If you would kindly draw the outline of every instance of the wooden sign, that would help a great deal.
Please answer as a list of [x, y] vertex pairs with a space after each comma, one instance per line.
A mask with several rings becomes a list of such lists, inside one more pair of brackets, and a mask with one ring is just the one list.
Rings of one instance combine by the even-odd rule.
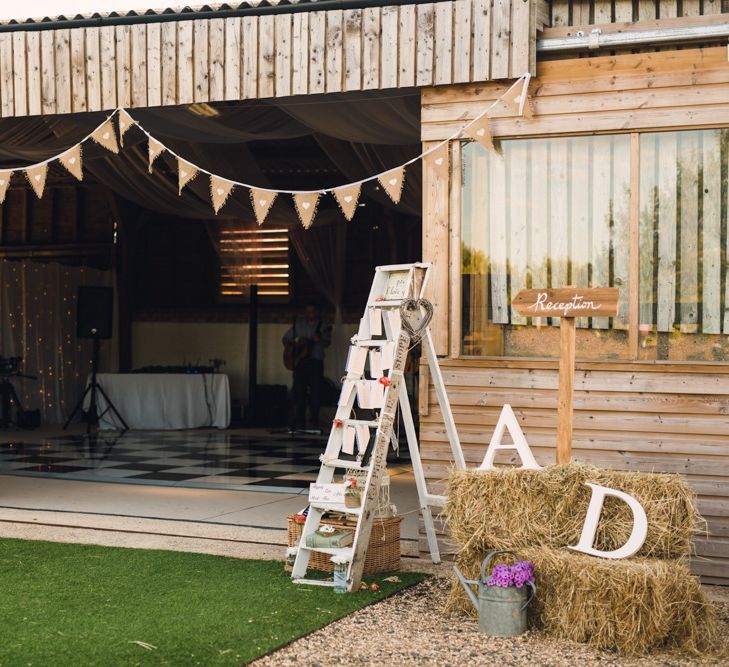
[[535, 289], [523, 290], [518, 293], [512, 304], [520, 315], [528, 317], [576, 317], [599, 316], [605, 317], [616, 316], [618, 311], [618, 288], [562, 288], [560, 289]]
[[560, 347], [556, 462], [561, 465], [571, 461], [572, 440], [573, 405], [575, 358], [575, 317], [599, 316], [606, 317], [617, 315], [619, 294], [618, 288], [577, 288], [571, 286], [557, 289], [530, 289], [520, 291], [511, 303], [520, 315], [528, 317], [560, 317]]

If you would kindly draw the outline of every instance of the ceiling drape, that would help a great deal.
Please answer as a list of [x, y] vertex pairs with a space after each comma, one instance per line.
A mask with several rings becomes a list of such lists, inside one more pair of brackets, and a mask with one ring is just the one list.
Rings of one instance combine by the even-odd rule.
[[[271, 188], [274, 177], [271, 166], [282, 154], [286, 168], [275, 176], [275, 186], [301, 190], [299, 171], [317, 185], [310, 189], [334, 187], [395, 167], [420, 153], [420, 101], [417, 92], [403, 94], [400, 90], [397, 95], [366, 98], [346, 94], [243, 103], [130, 110], [130, 114], [148, 131], [183, 158], [222, 177], [264, 188]], [[166, 151], [155, 162], [153, 175], [148, 173], [147, 140], [142, 132], [134, 127], [125, 134], [123, 147], [117, 156], [88, 140], [83, 147], [83, 168], [118, 195], [150, 211], [187, 218], [224, 221], [244, 227], [256, 226], [246, 189], [235, 190], [217, 217], [210, 204], [209, 177], [201, 173], [178, 194], [177, 161]], [[331, 196], [322, 197], [312, 230], [304, 232], [289, 196], [279, 196], [266, 219], [266, 224], [290, 228], [292, 245], [306, 271], [336, 310], [340, 307], [345, 273], [346, 222]], [[96, 113], [0, 120], [0, 167], [20, 166], [52, 157], [81, 140], [104, 120], [105, 114]], [[361, 195], [410, 216], [420, 214], [421, 189], [420, 166], [418, 162], [408, 168], [401, 203], [396, 207], [375, 182], [366, 184]], [[286, 154], [287, 141], [307, 141], [305, 155]], [[341, 229], [316, 231], [334, 223]]]

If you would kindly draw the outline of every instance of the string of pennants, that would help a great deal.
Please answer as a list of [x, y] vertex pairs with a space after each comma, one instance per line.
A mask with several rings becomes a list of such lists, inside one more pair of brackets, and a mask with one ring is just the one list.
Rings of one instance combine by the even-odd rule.
[[[123, 147], [125, 134], [135, 126], [146, 135], [148, 142], [148, 172], [152, 174], [155, 161], [165, 152], [176, 158], [178, 175], [178, 194], [201, 173], [209, 178], [211, 202], [216, 215], [236, 188], [246, 188], [249, 192], [252, 208], [259, 226], [263, 224], [277, 197], [282, 194], [291, 196], [302, 225], [307, 229], [312, 226], [321, 197], [328, 192], [333, 196], [347, 221], [353, 219], [360, 197], [363, 184], [376, 180], [394, 203], [399, 203], [404, 185], [406, 168], [423, 158], [438, 174], [447, 175], [449, 168], [449, 142], [463, 135], [478, 142], [488, 150], [494, 150], [495, 146], [488, 114], [499, 105], [505, 104], [513, 109], [517, 115], [531, 118], [533, 114], [528, 92], [531, 75], [527, 73], [515, 81], [508, 90], [479, 115], [451, 136], [424, 152], [399, 166], [363, 179], [340, 186], [313, 191], [282, 190], [258, 187], [219, 176], [183, 158], [153, 136], [123, 108], [116, 109], [95, 129], [74, 146], [55, 156], [30, 166], [0, 170], [0, 205], [4, 200], [13, 173], [23, 172], [38, 198], [42, 198], [45, 187], [48, 165], [56, 160], [79, 181], [83, 181], [83, 144], [90, 140], [117, 155]], [[117, 116], [118, 138], [113, 121]]]

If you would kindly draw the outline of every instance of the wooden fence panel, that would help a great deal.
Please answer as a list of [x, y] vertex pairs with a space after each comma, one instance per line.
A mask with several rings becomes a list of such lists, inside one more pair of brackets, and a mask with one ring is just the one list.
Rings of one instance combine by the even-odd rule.
[[55, 55], [56, 83], [56, 113], [62, 114], [72, 112], [72, 101], [71, 90], [72, 86], [71, 57], [71, 45], [70, 30], [64, 29], [55, 31]]
[[28, 115], [38, 115], [42, 113], [42, 89], [41, 76], [42, 64], [40, 46], [41, 35], [36, 32], [26, 34], [27, 46], [27, 77]]
[[225, 23], [223, 19], [214, 19], [209, 21], [208, 41], [209, 69], [209, 101], [221, 101], [225, 99]]
[[12, 33], [13, 47], [13, 60], [12, 65], [13, 69], [14, 89], [14, 101], [15, 113], [20, 116], [28, 115], [27, 92], [26, 47], [25, 34], [21, 32]]
[[113, 26], [104, 26], [99, 29], [101, 69], [101, 109], [114, 109], [117, 105], [116, 72], [117, 72], [116, 57], [116, 48], [115, 31]]
[[343, 74], [344, 80], [343, 90], [352, 91], [361, 89], [362, 57], [362, 9], [352, 9], [344, 12], [343, 19], [343, 38], [344, 70]]
[[275, 37], [276, 41], [275, 74], [275, 93], [277, 97], [287, 96], [291, 96], [291, 47], [292, 29], [291, 14], [281, 14], [275, 16]]
[[117, 106], [132, 107], [158, 106], [270, 97], [488, 81], [492, 78], [515, 78], [535, 68], [536, 15], [544, 15], [543, 0], [496, 0], [492, 10], [491, 0], [456, 0], [434, 3], [226, 18], [199, 19], [13, 33], [2, 39], [0, 71], [8, 82], [0, 106], [0, 116], [109, 110]]
[[241, 99], [241, 55], [242, 51], [241, 38], [241, 19], [237, 17], [235, 18], [229, 18], [225, 20], [224, 48], [225, 52], [223, 59], [223, 64], [225, 72], [224, 93], [224, 99], [229, 100], [236, 100]]

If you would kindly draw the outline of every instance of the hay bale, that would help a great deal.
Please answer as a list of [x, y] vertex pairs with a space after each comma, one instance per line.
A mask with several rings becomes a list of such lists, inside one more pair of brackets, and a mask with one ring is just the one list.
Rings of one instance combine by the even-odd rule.
[[[635, 497], [645, 509], [649, 525], [647, 538], [638, 555], [657, 558], [679, 558], [690, 554], [691, 538], [698, 529], [700, 518], [697, 512], [694, 492], [679, 475], [631, 472], [600, 469], [586, 464], [573, 463], [537, 470], [528, 470], [511, 468], [495, 471], [452, 471], [448, 486], [448, 500], [443, 513], [451, 538], [460, 548], [460, 553], [465, 557], [498, 549], [520, 550], [535, 545], [558, 548], [578, 544], [592, 491], [585, 483], [590, 482], [623, 491]], [[627, 541], [633, 525], [632, 512], [624, 502], [614, 497], [606, 497], [594, 547], [603, 550], [617, 549]]]
[[[693, 653], [701, 653], [717, 650], [719, 646], [719, 628], [715, 608], [705, 597], [698, 579], [690, 574], [686, 560], [664, 560], [637, 558], [625, 560], [609, 560], [547, 547], [535, 547], [519, 550], [518, 557], [534, 562], [538, 592], [529, 612], [530, 626], [544, 630], [554, 636], [630, 655], [646, 654], [655, 649], [674, 648]], [[456, 577], [446, 606], [446, 610], [475, 616], [476, 613]], [[469, 560], [459, 559], [459, 566], [468, 578], [477, 578], [483, 554]]]

